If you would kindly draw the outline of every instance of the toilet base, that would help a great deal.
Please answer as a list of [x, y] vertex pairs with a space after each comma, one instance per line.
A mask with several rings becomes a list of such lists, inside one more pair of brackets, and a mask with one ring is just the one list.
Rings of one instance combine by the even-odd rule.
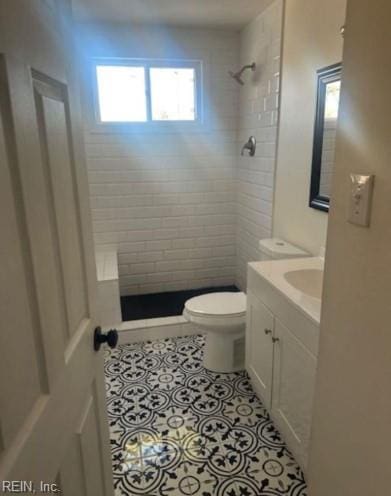
[[244, 339], [245, 334], [243, 325], [241, 328], [236, 332], [225, 333], [207, 330], [205, 343], [203, 364], [206, 369], [213, 372], [224, 373], [236, 372], [244, 368]]

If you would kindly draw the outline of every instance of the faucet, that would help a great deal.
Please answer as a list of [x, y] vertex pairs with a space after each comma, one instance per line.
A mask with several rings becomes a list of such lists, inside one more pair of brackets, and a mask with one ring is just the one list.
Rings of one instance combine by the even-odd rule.
[[248, 140], [243, 146], [241, 150], [241, 155], [243, 156], [245, 151], [248, 151], [248, 155], [250, 156], [254, 156], [255, 155], [256, 147], [256, 138], [253, 136], [251, 136]]

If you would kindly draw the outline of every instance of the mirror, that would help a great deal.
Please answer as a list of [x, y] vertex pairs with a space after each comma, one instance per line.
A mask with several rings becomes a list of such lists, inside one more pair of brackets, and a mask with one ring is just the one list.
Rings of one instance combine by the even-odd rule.
[[342, 64], [340, 63], [321, 69], [317, 71], [318, 82], [317, 87], [317, 102], [314, 134], [312, 167], [310, 196], [310, 207], [325, 211], [329, 211], [330, 198], [334, 164], [335, 146], [340, 94]]

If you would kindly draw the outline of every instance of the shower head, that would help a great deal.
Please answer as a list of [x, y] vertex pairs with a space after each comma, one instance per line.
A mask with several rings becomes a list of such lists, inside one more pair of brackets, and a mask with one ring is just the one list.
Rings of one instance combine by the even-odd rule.
[[250, 69], [253, 71], [255, 71], [256, 67], [255, 61], [254, 63], [243, 66], [238, 72], [229, 71], [229, 75], [234, 79], [241, 85], [244, 85], [244, 82], [241, 77], [243, 73], [246, 69]]

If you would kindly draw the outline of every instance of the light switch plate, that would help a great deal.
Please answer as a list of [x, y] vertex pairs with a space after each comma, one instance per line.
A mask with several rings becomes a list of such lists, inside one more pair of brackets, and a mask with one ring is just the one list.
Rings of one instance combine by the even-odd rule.
[[374, 183], [374, 175], [363, 175], [350, 173], [350, 191], [349, 204], [348, 221], [353, 224], [368, 227], [370, 223], [370, 219], [373, 189]]

